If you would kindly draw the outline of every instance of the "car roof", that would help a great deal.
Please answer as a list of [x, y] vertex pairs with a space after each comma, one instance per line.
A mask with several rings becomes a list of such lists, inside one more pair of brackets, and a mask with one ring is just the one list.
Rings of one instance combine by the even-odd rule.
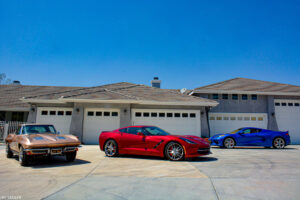
[[21, 126], [32, 125], [52, 125], [53, 127], [53, 124], [49, 124], [37, 123], [23, 123], [25, 124], [21, 124]]
[[157, 126], [147, 125], [134, 125], [136, 126], [131, 126], [123, 127], [116, 130], [127, 128], [136, 128], [149, 127], [155, 127]]

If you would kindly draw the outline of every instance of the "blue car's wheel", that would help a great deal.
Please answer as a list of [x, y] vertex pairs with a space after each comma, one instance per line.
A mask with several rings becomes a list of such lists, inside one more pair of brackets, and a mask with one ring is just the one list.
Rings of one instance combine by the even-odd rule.
[[223, 142], [223, 146], [226, 148], [233, 148], [235, 146], [235, 142], [234, 139], [229, 137], [230, 138], [226, 138]]
[[280, 137], [276, 137], [273, 141], [273, 147], [277, 149], [283, 149], [285, 146], [285, 140], [284, 139]]

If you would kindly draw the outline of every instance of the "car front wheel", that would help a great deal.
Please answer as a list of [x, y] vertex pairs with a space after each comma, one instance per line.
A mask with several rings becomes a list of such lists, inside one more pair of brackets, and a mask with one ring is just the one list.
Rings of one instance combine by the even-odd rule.
[[110, 157], [114, 157], [118, 155], [118, 146], [116, 142], [117, 141], [110, 139], [112, 140], [108, 140], [105, 144], [104, 147], [104, 151], [106, 155], [106, 156]]
[[234, 139], [230, 138], [226, 138], [223, 143], [223, 144], [225, 148], [229, 148], [230, 150], [230, 148], [234, 148], [235, 144], [235, 143]]
[[69, 162], [73, 162], [75, 160], [77, 152], [75, 150], [74, 152], [70, 152], [66, 153], [66, 160]]
[[9, 143], [7, 143], [6, 146], [6, 157], [8, 158], [12, 158], [13, 157], [13, 153], [10, 148]]
[[273, 147], [277, 149], [283, 149], [285, 146], [285, 140], [283, 138], [279, 137], [278, 137], [274, 139], [273, 142]]
[[28, 163], [28, 156], [27, 156], [25, 151], [24, 150], [22, 146], [20, 147], [19, 156], [19, 162], [21, 166], [26, 166]]
[[182, 146], [178, 143], [174, 142], [170, 142], [169, 145], [168, 143], [165, 149], [165, 154], [166, 158], [170, 160], [175, 161], [183, 160], [184, 158], [184, 150]]

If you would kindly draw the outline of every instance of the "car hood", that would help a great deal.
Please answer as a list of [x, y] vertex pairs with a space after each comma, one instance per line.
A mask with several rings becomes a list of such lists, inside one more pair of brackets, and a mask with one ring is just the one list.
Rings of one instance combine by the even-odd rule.
[[52, 134], [44, 133], [42, 134], [34, 134], [26, 135], [27, 139], [27, 145], [38, 145], [57, 144], [75, 144], [79, 145], [80, 143], [80, 142], [76, 136], [70, 135], [64, 135]]
[[184, 138], [192, 141], [198, 144], [207, 144], [209, 145], [209, 143], [208, 143], [202, 138], [197, 136], [191, 135], [170, 135], [177, 138]]
[[219, 138], [217, 137], [224, 135], [222, 136], [233, 135], [229, 133], [223, 133], [221, 134], [217, 134], [211, 137], [210, 139]]

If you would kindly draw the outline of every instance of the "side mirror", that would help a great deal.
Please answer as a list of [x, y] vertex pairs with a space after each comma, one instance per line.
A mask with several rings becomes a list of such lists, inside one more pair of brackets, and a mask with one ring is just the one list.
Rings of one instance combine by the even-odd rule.
[[137, 135], [139, 136], [143, 136], [145, 135], [141, 132], [138, 132]]

